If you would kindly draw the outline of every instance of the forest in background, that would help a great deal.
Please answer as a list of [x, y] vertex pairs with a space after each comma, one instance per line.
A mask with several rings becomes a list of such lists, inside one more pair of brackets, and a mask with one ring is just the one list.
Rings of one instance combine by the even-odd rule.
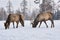
[[7, 11], [6, 12], [5, 8], [1, 7], [0, 10], [0, 20], [6, 20], [8, 15], [11, 14], [15, 13], [14, 14], [16, 13], [23, 14], [25, 18], [25, 20], [30, 20], [35, 18], [37, 14], [43, 12], [47, 11], [51, 11], [54, 15], [54, 20], [59, 20], [60, 18], [60, 8], [59, 10], [60, 6], [60, 1], [58, 1], [58, 5], [56, 4], [55, 4], [54, 0], [53, 1], [51, 0], [43, 0], [41, 4], [40, 5], [40, 0], [35, 0], [34, 2], [35, 4], [39, 4], [39, 9], [35, 8], [35, 10], [34, 8], [31, 14], [30, 10], [28, 13], [27, 11], [28, 7], [27, 6], [28, 2], [26, 0], [22, 0], [22, 3], [21, 1], [20, 6], [23, 8], [18, 8], [16, 11], [12, 10], [12, 6], [13, 6], [11, 1], [9, 0], [8, 1], [8, 2], [6, 6], [8, 7], [6, 7]]

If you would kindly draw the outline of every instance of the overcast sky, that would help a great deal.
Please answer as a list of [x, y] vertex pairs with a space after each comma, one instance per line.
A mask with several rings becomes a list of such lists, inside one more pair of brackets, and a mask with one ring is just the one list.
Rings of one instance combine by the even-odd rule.
[[[29, 10], [31, 10], [35, 8], [39, 8], [37, 4], [34, 3], [34, 0], [26, 0], [28, 4], [27, 6]], [[22, 0], [10, 0], [12, 3], [14, 11], [15, 9], [16, 11], [19, 7], [20, 9], [20, 2], [21, 4]], [[6, 9], [7, 3], [8, 5], [8, 0], [0, 0], [0, 8], [3, 7]], [[58, 0], [53, 0], [57, 3]], [[42, 2], [42, 1], [41, 0], [41, 2]]]

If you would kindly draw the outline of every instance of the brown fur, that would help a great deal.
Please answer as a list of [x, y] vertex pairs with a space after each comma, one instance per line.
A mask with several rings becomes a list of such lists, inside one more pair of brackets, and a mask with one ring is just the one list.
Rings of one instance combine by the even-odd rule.
[[14, 26], [14, 22], [18, 23], [17, 24], [16, 28], [19, 28], [18, 27], [19, 21], [21, 23], [24, 28], [24, 19], [22, 15], [18, 14], [9, 14], [7, 19], [5, 23], [4, 22], [5, 29], [9, 28], [10, 22], [13, 22], [13, 28], [15, 28]]
[[34, 21], [33, 20], [32, 27], [36, 27], [39, 22], [40, 22], [39, 28], [40, 26], [42, 22], [43, 21], [46, 25], [48, 29], [48, 26], [46, 22], [48, 20], [50, 20], [52, 24], [51, 25], [51, 29], [53, 25], [54, 28], [53, 16], [54, 15], [50, 12], [45, 12], [38, 14]]

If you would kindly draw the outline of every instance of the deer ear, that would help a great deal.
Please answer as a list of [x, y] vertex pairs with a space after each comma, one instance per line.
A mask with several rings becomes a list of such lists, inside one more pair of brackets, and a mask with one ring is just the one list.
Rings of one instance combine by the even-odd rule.
[[33, 24], [32, 22], [31, 24]]

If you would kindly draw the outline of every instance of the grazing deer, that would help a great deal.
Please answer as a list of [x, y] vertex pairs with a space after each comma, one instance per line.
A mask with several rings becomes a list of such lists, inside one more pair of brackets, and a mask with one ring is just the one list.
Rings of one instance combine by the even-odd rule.
[[48, 29], [48, 26], [46, 22], [48, 20], [50, 20], [52, 24], [51, 23], [51, 28], [54, 27], [53, 16], [54, 15], [50, 12], [45, 12], [38, 14], [36, 18], [34, 20], [32, 24], [32, 27], [35, 28], [40, 21], [40, 23], [39, 27], [40, 27], [42, 22], [44, 22], [46, 25]]
[[20, 14], [9, 14], [7, 19], [5, 23], [4, 22], [5, 29], [9, 28], [10, 23], [13, 22], [13, 28], [15, 28], [14, 26], [14, 22], [18, 23], [17, 24], [16, 28], [19, 28], [18, 27], [19, 21], [21, 23], [24, 28], [24, 17]]

